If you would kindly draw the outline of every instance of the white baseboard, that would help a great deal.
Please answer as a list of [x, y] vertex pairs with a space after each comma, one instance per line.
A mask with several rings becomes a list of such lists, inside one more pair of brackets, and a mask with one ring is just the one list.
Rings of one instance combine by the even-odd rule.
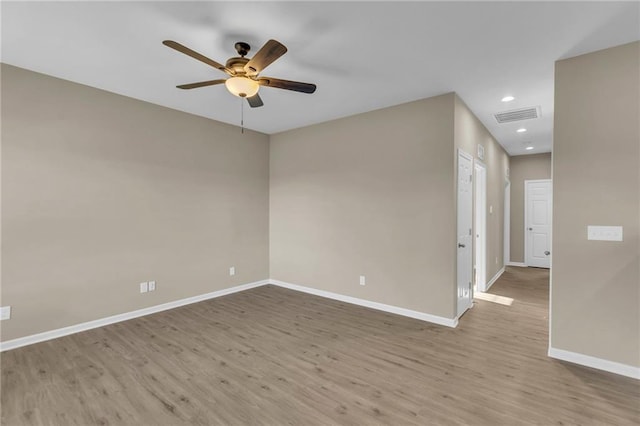
[[486, 290], [484, 291], [488, 291], [492, 285], [496, 282], [505, 271], [505, 266], [503, 266], [491, 279], [487, 284], [486, 286]]
[[636, 367], [603, 359], [565, 350], [549, 347], [548, 356], [552, 358], [602, 370], [640, 380], [640, 367]]
[[2, 342], [0, 342], [0, 352], [9, 350], [32, 344], [41, 342], [100, 327], [111, 324], [167, 310], [194, 303], [246, 290], [268, 284], [270, 280], [263, 280], [204, 294], [149, 307], [116, 315], [57, 329]]
[[344, 302], [374, 309], [417, 319], [424, 321], [454, 328], [458, 325], [458, 319], [452, 319], [411, 310], [394, 306], [343, 295], [326, 291], [298, 285], [272, 279], [268, 283], [285, 288], [319, 296]]
[[6, 341], [0, 343], [0, 352], [9, 350], [77, 333], [163, 311], [194, 303], [219, 297], [226, 295], [243, 291], [268, 284], [274, 285], [349, 303], [367, 307], [429, 322], [455, 328], [458, 323], [458, 319], [451, 319], [388, 305], [315, 289], [274, 280], [263, 280], [204, 294], [132, 311], [53, 330]]
[[508, 261], [507, 266], [526, 267], [527, 267], [527, 264], [522, 262], [509, 262]]

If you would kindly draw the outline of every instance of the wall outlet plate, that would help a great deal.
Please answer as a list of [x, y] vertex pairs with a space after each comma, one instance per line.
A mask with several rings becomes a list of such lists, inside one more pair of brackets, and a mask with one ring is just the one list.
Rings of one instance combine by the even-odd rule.
[[366, 285], [366, 280], [365, 276], [361, 275], [359, 279], [359, 284], [362, 286]]
[[235, 270], [235, 266], [234, 268], [233, 266], [229, 268], [229, 274], [230, 276], [234, 276], [236, 272]]
[[148, 291], [155, 291], [156, 289], [156, 282], [154, 281], [149, 281], [148, 284]]
[[144, 293], [148, 292], [148, 282], [144, 282], [140, 283], [140, 293]]
[[0, 320], [7, 320], [11, 318], [11, 306], [3, 306], [5, 307], [0, 307]]
[[484, 146], [480, 144], [478, 144], [477, 147], [477, 153], [478, 157], [480, 160], [484, 160], [484, 155], [485, 149], [484, 151]]

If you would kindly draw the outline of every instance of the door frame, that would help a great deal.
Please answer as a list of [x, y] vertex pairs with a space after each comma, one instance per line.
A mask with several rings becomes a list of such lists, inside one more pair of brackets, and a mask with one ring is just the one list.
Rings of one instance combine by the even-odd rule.
[[[458, 296], [460, 289], [458, 271], [459, 267], [458, 262], [458, 247], [455, 252], [456, 258], [455, 290], [456, 288], [456, 318], [460, 318], [465, 312], [473, 306], [473, 250], [474, 238], [470, 238], [471, 252], [471, 257], [469, 291], [469, 295], [468, 304], [462, 310], [459, 305], [460, 297]], [[455, 171], [456, 185], [455, 190], [456, 198], [456, 216], [455, 239], [454, 243], [456, 248], [459, 242], [458, 239], [459, 234], [458, 225], [460, 214], [460, 207], [458, 202], [459, 192], [459, 181], [460, 177], [458, 175], [460, 157], [464, 157], [465, 159], [470, 161], [471, 167], [471, 175], [473, 181], [474, 167], [474, 157], [470, 154], [459, 148], [457, 150]], [[471, 185], [471, 196], [472, 196], [470, 212], [471, 216], [470, 224], [471, 226], [470, 231], [473, 232], [474, 219], [473, 218], [474, 207], [473, 202], [473, 195], [474, 183], [472, 180]]]
[[[529, 233], [527, 232], [528, 222], [528, 212], [529, 198], [528, 183], [544, 183], [548, 182], [550, 185], [552, 193], [551, 194], [551, 202], [553, 202], [553, 192], [552, 179], [534, 179], [530, 180], [525, 180], [524, 183], [524, 243], [524, 264], [528, 267], [529, 265], [528, 261], [529, 255]], [[552, 236], [552, 226], [550, 223], [549, 238], [549, 244], [551, 248]], [[553, 203], [552, 205], [552, 216], [553, 214]]]
[[474, 261], [475, 279], [476, 288], [478, 292], [484, 292], [488, 289], [486, 288], [487, 280], [487, 210], [487, 168], [485, 164], [479, 160], [475, 160], [474, 165], [474, 181], [473, 185], [474, 193], [474, 231], [475, 237], [473, 241], [474, 252], [473, 257]]
[[510, 256], [510, 217], [511, 195], [511, 181], [507, 178], [505, 179], [504, 200], [504, 218], [503, 222], [504, 226], [503, 235], [504, 235], [503, 248], [503, 263], [505, 266], [511, 263]]

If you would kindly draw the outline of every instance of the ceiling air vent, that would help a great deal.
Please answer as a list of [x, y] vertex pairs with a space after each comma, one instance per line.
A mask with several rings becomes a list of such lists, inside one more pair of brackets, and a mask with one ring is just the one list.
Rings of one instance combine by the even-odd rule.
[[541, 114], [540, 113], [540, 107], [536, 106], [501, 112], [494, 115], [498, 123], [505, 123], [524, 120], [531, 119], [539, 118]]

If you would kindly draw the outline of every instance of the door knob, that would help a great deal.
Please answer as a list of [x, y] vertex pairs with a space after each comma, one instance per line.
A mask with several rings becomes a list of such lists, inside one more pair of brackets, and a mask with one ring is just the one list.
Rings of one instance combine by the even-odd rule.
[[465, 248], [466, 246], [464, 244], [458, 243], [458, 248]]
[[549, 254], [550, 256], [550, 251], [545, 251], [544, 254], [548, 256]]
[[532, 228], [530, 227], [527, 229], [530, 231], [532, 231]]

